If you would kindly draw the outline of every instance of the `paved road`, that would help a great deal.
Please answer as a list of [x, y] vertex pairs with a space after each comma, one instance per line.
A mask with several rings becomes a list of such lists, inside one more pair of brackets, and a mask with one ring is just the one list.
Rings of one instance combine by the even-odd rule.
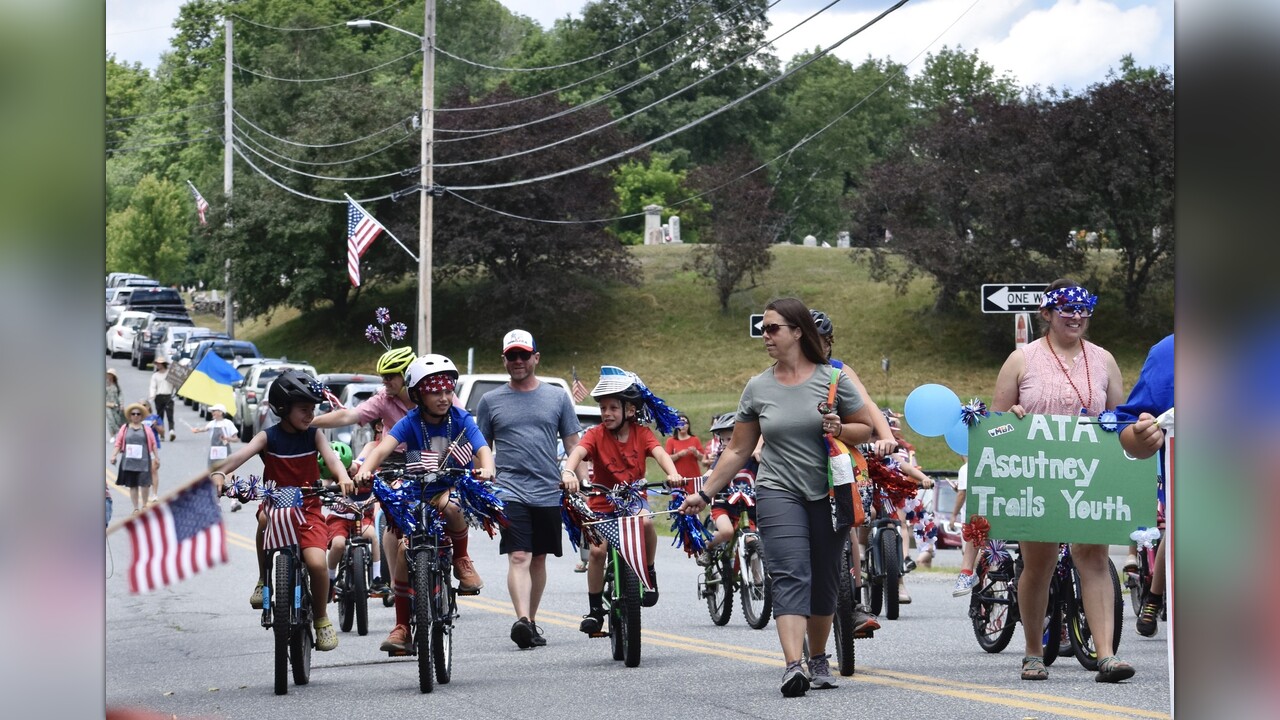
[[[1032, 684], [1019, 681], [1019, 637], [1003, 654], [989, 655], [978, 649], [966, 617], [967, 601], [950, 597], [952, 574], [915, 572], [907, 580], [915, 602], [902, 608], [902, 617], [857, 646], [858, 672], [834, 690], [811, 692], [805, 699], [783, 700], [778, 690], [783, 665], [773, 623], [758, 632], [746, 626], [737, 607], [728, 626], [714, 627], [694, 589], [699, 568], [683, 553], [660, 542], [658, 562], [661, 601], [645, 611], [642, 666], [631, 670], [610, 659], [608, 640], [590, 640], [575, 630], [586, 605], [585, 576], [572, 573], [576, 553], [549, 562], [549, 586], [538, 621], [549, 640], [546, 648], [521, 651], [508, 639], [512, 618], [497, 542], [473, 530], [471, 552], [487, 586], [479, 597], [460, 598], [452, 682], [430, 695], [419, 695], [414, 659], [389, 659], [377, 646], [393, 624], [393, 610], [371, 605], [369, 636], [344, 633], [335, 652], [314, 654], [312, 682], [278, 698], [272, 691], [272, 641], [247, 603], [255, 580], [251, 514], [225, 512], [231, 563], [150, 595], [130, 596], [124, 574], [131, 547], [123, 534], [109, 537], [107, 600], [106, 698], [108, 705], [142, 707], [178, 717], [261, 718], [265, 713], [284, 712], [290, 717], [380, 716], [565, 718], [622, 711], [634, 718], [683, 718], [697, 713], [726, 718], [777, 718], [800, 711], [809, 716], [966, 718], [1157, 718], [1167, 716], [1169, 706], [1164, 625], [1154, 639], [1137, 637], [1129, 608], [1120, 654], [1139, 669], [1133, 681], [1118, 685], [1099, 684], [1071, 658], [1053, 664], [1048, 682]], [[162, 489], [194, 474], [204, 465], [207, 436], [186, 434], [182, 420], [200, 425], [193, 411], [179, 405], [179, 441], [163, 447]], [[148, 374], [132, 369], [124, 359], [107, 361], [118, 370], [126, 399], [144, 395]], [[944, 550], [936, 565], [957, 566], [958, 552]], [[127, 496], [116, 494], [117, 518], [129, 508]], [[261, 470], [256, 460], [245, 471]]]

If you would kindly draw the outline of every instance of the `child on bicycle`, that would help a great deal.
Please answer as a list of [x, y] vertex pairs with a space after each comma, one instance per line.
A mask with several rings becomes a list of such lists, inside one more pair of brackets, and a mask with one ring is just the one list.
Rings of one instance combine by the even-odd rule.
[[[381, 417], [376, 417], [369, 423], [372, 431], [372, 439], [362, 447], [348, 467], [348, 475], [354, 478], [359, 472], [365, 463], [367, 458], [377, 446], [384, 436], [384, 424]], [[375, 539], [371, 547], [371, 559], [374, 577], [370, 586], [370, 592], [374, 594], [384, 594], [388, 588], [385, 578], [390, 577], [384, 571], [381, 553], [381, 544]], [[375, 501], [367, 511], [368, 517], [375, 518], [380, 504]], [[377, 533], [376, 522], [373, 522], [373, 529], [369, 531], [376, 539]]]
[[[327, 510], [325, 516], [329, 540], [328, 563], [328, 572], [330, 583], [330, 600], [336, 599], [335, 581], [337, 577], [337, 570], [343, 556], [352, 525], [356, 519], [355, 511], [333, 507]], [[372, 549], [376, 554], [376, 542], [374, 522], [373, 503], [370, 503], [361, 514], [359, 529], [360, 535], [368, 540]], [[355, 465], [350, 448], [345, 442], [333, 441], [331, 446], [350, 475]], [[358, 504], [368, 500], [372, 492], [371, 487], [359, 486], [351, 499]], [[321, 476], [328, 479], [327, 467], [321, 466]]]
[[[645, 458], [652, 456], [666, 475], [669, 486], [679, 486], [682, 482], [673, 462], [650, 429], [639, 423], [655, 416], [664, 435], [675, 427], [676, 414], [648, 390], [636, 375], [614, 366], [603, 366], [601, 378], [590, 394], [601, 406], [601, 423], [588, 430], [566, 460], [563, 472], [566, 487], [571, 493], [577, 489], [576, 469], [584, 461], [591, 461], [594, 473], [593, 484], [607, 489], [645, 479]], [[580, 624], [580, 630], [589, 635], [599, 633], [605, 616], [603, 605], [604, 570], [607, 550], [605, 545], [591, 545], [587, 571], [589, 611]], [[646, 608], [656, 604], [658, 597], [656, 574], [653, 562], [657, 539], [647, 501], [647, 493], [641, 490], [648, 580], [652, 590], [643, 591], [642, 604]], [[616, 510], [607, 498], [600, 496], [588, 497], [588, 506], [595, 512], [612, 516]]]
[[[738, 502], [730, 503], [729, 498], [744, 485], [754, 493], [755, 477], [759, 466], [758, 459], [752, 457], [722, 492], [717, 494], [711, 506], [710, 517], [714, 525], [714, 533], [706, 548], [696, 559], [698, 565], [705, 567], [713, 563], [719, 547], [731, 540], [741, 519], [742, 508]], [[720, 450], [728, 445], [736, 420], [736, 412], [728, 412], [716, 417], [710, 429], [713, 436], [711, 446], [714, 453], [710, 458], [710, 466], [714, 468]], [[754, 500], [750, 500], [746, 509], [751, 530], [756, 531], [756, 511]], [[758, 542], [758, 536], [749, 536], [748, 543]], [[692, 487], [687, 487], [685, 492], [693, 492]]]
[[[337, 455], [318, 430], [310, 427], [316, 406], [322, 399], [322, 386], [306, 373], [287, 369], [273, 381], [268, 392], [267, 402], [280, 419], [279, 423], [257, 433], [248, 443], [225, 460], [213, 474], [219, 481], [219, 494], [226, 474], [232, 472], [254, 455], [260, 455], [264, 465], [263, 480], [279, 487], [314, 487], [320, 477], [317, 454], [337, 479], [343, 493], [350, 496], [354, 487]], [[303, 522], [295, 528], [303, 561], [307, 568], [311, 583], [315, 649], [329, 652], [338, 646], [338, 635], [327, 615], [327, 603], [329, 595], [326, 553], [329, 538], [320, 498], [310, 494], [303, 499]], [[260, 576], [251, 598], [251, 606], [260, 610], [267, 571], [267, 554], [263, 549], [263, 536], [267, 521], [266, 509], [260, 505], [256, 537]]]
[[[437, 354], [428, 354], [415, 359], [405, 370], [405, 382], [410, 399], [417, 406], [397, 423], [372, 451], [361, 453], [365, 460], [355, 479], [362, 485], [370, 482], [378, 465], [402, 443], [406, 446], [405, 473], [424, 473], [448, 466], [479, 470], [479, 478], [492, 481], [495, 473], [493, 454], [470, 412], [453, 404], [454, 390], [459, 373], [451, 359]], [[411, 592], [402, 530], [387, 516], [388, 528], [398, 540], [387, 548], [392, 571], [396, 624], [379, 648], [393, 656], [406, 654], [410, 646]], [[445, 533], [453, 545], [453, 569], [460, 594], [477, 595], [484, 585], [468, 553], [468, 526], [456, 501], [450, 502], [450, 493], [442, 493], [433, 501], [445, 518]]]

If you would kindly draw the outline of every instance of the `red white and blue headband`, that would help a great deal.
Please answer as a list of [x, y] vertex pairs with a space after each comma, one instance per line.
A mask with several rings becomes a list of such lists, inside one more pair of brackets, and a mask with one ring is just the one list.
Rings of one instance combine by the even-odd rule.
[[439, 373], [425, 378], [419, 382], [418, 387], [420, 392], [434, 393], [435, 392], [450, 392], [454, 390], [456, 385], [455, 379], [449, 373]]
[[1077, 286], [1072, 286], [1053, 290], [1045, 293], [1040, 306], [1043, 309], [1065, 305], [1082, 305], [1091, 310], [1096, 306], [1098, 298], [1083, 287]]

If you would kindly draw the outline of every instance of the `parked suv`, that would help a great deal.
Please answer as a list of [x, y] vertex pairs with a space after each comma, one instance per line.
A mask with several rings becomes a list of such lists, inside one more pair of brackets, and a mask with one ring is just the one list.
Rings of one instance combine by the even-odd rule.
[[125, 301], [125, 309], [161, 313], [172, 315], [188, 316], [188, 311], [180, 294], [175, 288], [151, 287], [135, 287]]
[[[261, 353], [253, 343], [248, 341], [228, 339], [224, 337], [213, 339], [201, 339], [195, 346], [190, 355], [190, 366], [194, 370], [207, 353], [212, 352], [232, 364], [235, 356], [248, 357], [262, 357]], [[207, 412], [203, 406], [187, 399], [187, 403], [197, 410], [203, 417], [207, 416]]]
[[127, 301], [132, 294], [135, 288], [126, 288], [116, 287], [112, 296], [106, 301], [105, 312], [105, 323], [106, 327], [111, 327], [115, 324], [121, 312], [127, 309]]
[[131, 364], [140, 369], [145, 369], [148, 364], [152, 362], [158, 351], [163, 352], [160, 348], [170, 326], [192, 326], [193, 322], [186, 315], [171, 315], [152, 312], [148, 314], [142, 326], [137, 329], [132, 343]]
[[317, 371], [310, 364], [268, 359], [259, 362], [249, 367], [244, 381], [235, 388], [235, 422], [239, 428], [241, 440], [248, 442], [261, 428], [257, 426], [258, 406], [265, 398], [268, 384], [287, 369], [294, 369], [315, 376]]

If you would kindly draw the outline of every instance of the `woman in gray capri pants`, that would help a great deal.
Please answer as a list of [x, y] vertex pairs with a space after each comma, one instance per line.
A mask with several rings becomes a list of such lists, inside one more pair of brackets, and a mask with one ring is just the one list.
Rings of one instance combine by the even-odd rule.
[[[781, 690], [786, 697], [803, 696], [810, 686], [819, 689], [836, 688], [826, 648], [836, 606], [841, 535], [833, 530], [827, 484], [827, 455], [823, 436], [829, 432], [849, 445], [870, 440], [872, 417], [847, 374], [839, 373], [835, 412], [823, 414], [818, 406], [826, 401], [832, 368], [827, 363], [821, 340], [808, 308], [797, 298], [782, 298], [769, 303], [763, 316], [764, 346], [774, 364], [748, 382], [741, 397], [732, 438], [701, 492], [687, 497], [680, 512], [695, 514], [746, 464], [762, 434], [768, 438], [762, 449], [757, 484], [758, 522], [770, 571], [777, 630], [786, 662]], [[807, 674], [801, 661], [806, 636], [811, 655]]]

